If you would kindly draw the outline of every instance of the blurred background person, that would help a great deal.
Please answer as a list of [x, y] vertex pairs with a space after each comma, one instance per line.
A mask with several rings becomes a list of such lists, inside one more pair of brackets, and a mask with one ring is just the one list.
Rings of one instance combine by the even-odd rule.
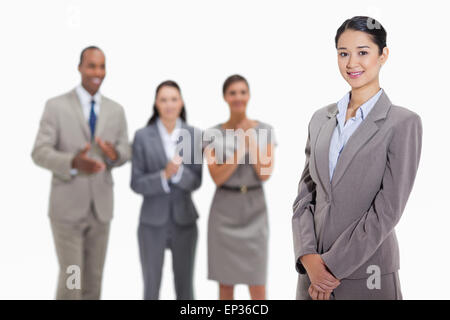
[[[207, 146], [205, 150], [209, 171], [216, 186], [214, 197], [211, 205], [208, 223], [208, 279], [219, 281], [219, 299], [234, 299], [234, 284], [247, 284], [252, 299], [266, 299], [266, 293], [265, 286], [266, 282], [268, 246], [268, 222], [266, 202], [262, 185], [270, 176], [273, 168], [275, 138], [272, 128], [269, 124], [260, 121], [249, 119], [246, 114], [247, 105], [250, 97], [248, 81], [240, 75], [231, 75], [225, 82], [223, 86], [223, 97], [229, 106], [230, 116], [228, 120], [211, 128], [221, 133], [214, 138], [214, 149]], [[226, 131], [234, 134], [237, 129], [241, 132], [235, 136], [238, 140], [235, 144], [233, 139], [226, 139]], [[265, 160], [260, 154], [266, 155]], [[245, 137], [245, 142], [240, 138]]]
[[[153, 113], [147, 126], [137, 131], [134, 138], [132, 166], [131, 187], [135, 192], [143, 195], [143, 199], [138, 230], [138, 238], [144, 283], [144, 299], [158, 299], [164, 258], [165, 249], [169, 248], [172, 253], [174, 279], [177, 299], [188, 300], [194, 299], [193, 278], [195, 254], [198, 234], [197, 223], [198, 214], [190, 194], [201, 186], [202, 177], [201, 131], [187, 124], [185, 107], [178, 84], [173, 81], [166, 81], [157, 86]], [[200, 152], [199, 156], [195, 159], [195, 152]]]
[[[52, 171], [52, 177], [49, 207], [49, 214], [59, 265], [59, 274], [56, 299], [100, 299], [101, 283], [111, 220], [113, 215], [113, 182], [111, 172], [112, 168], [120, 166], [130, 159], [131, 151], [128, 138], [126, 118], [122, 106], [101, 94], [99, 90], [106, 73], [104, 53], [98, 47], [90, 46], [81, 52], [78, 68], [81, 76], [81, 84], [67, 93], [48, 100], [43, 113], [32, 153], [32, 159], [37, 165]], [[80, 279], [71, 284], [66, 281], [71, 276], [80, 275]]]

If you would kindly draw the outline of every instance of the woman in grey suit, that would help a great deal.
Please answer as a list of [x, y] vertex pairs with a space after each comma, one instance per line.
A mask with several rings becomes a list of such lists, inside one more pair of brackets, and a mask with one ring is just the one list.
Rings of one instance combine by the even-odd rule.
[[189, 300], [194, 298], [192, 282], [197, 238], [197, 228], [196, 221], [198, 214], [191, 198], [191, 192], [200, 187], [202, 178], [201, 131], [186, 124], [186, 113], [179, 86], [174, 81], [166, 81], [157, 86], [153, 115], [150, 119], [147, 126], [137, 131], [134, 138], [133, 149], [131, 187], [135, 192], [143, 195], [143, 201], [140, 214], [140, 221], [138, 229], [138, 237], [144, 282], [144, 299], [158, 299], [165, 248], [169, 248], [172, 253], [175, 286], [177, 299]]
[[[265, 198], [262, 185], [271, 175], [273, 166], [273, 157], [275, 141], [272, 128], [269, 124], [258, 121], [248, 119], [246, 115], [246, 107], [250, 96], [248, 82], [242, 76], [234, 75], [226, 80], [223, 87], [223, 95], [230, 108], [230, 117], [228, 121], [217, 125], [205, 132], [205, 139], [214, 140], [204, 151], [208, 160], [208, 167], [213, 180], [217, 186], [211, 206], [208, 224], [208, 278], [220, 282], [220, 299], [233, 299], [234, 284], [248, 284], [252, 299], [266, 299], [265, 291], [267, 259], [268, 224]], [[238, 139], [237, 144], [234, 143], [235, 135]]]
[[296, 268], [299, 273], [297, 292], [297, 299], [402, 299], [398, 272], [399, 266], [399, 249], [394, 229], [401, 216], [413, 186], [420, 159], [422, 131], [421, 119], [417, 114], [405, 108], [393, 105], [379, 83], [379, 71], [388, 58], [389, 51], [386, 45], [386, 32], [379, 22], [367, 17], [356, 16], [345, 21], [337, 31], [335, 42], [338, 54], [338, 63], [341, 74], [352, 89], [339, 101], [316, 111], [309, 122], [305, 167], [298, 186], [298, 195], [293, 205], [293, 216], [292, 221]]

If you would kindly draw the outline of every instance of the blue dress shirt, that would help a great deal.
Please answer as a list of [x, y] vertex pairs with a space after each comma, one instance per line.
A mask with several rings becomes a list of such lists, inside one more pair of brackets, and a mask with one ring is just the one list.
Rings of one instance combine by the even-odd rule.
[[333, 133], [330, 145], [329, 154], [329, 171], [330, 181], [331, 181], [340, 155], [350, 137], [364, 120], [376, 103], [382, 93], [382, 88], [377, 93], [357, 109], [355, 117], [349, 118], [346, 122], [346, 115], [347, 109], [350, 99], [350, 91], [337, 103], [338, 112], [337, 117], [337, 125]]

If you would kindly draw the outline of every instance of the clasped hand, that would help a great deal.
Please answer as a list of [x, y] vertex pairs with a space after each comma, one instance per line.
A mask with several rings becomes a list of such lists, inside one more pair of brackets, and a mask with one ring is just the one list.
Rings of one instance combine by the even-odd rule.
[[329, 300], [331, 295], [332, 291], [340, 285], [340, 281], [331, 274], [328, 270], [324, 262], [319, 254], [307, 254], [300, 258], [301, 262], [305, 268], [309, 277], [311, 284], [308, 290], [309, 294], [313, 300]]

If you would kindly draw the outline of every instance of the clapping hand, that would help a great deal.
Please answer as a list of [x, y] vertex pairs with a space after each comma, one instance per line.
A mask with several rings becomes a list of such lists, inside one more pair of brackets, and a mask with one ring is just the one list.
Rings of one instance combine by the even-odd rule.
[[95, 140], [104, 154], [112, 161], [118, 160], [117, 159], [118, 157], [117, 152], [114, 146], [110, 142], [106, 141], [104, 141], [98, 137], [96, 137]]
[[166, 179], [168, 179], [177, 173], [178, 170], [182, 162], [182, 158], [178, 155], [175, 155], [173, 159], [172, 159], [168, 162], [164, 171]]
[[90, 158], [87, 154], [91, 147], [90, 143], [87, 143], [84, 149], [83, 149], [73, 158], [72, 163], [72, 168], [76, 169], [89, 174], [96, 173], [101, 171], [105, 168], [105, 164], [101, 162], [94, 159]]

